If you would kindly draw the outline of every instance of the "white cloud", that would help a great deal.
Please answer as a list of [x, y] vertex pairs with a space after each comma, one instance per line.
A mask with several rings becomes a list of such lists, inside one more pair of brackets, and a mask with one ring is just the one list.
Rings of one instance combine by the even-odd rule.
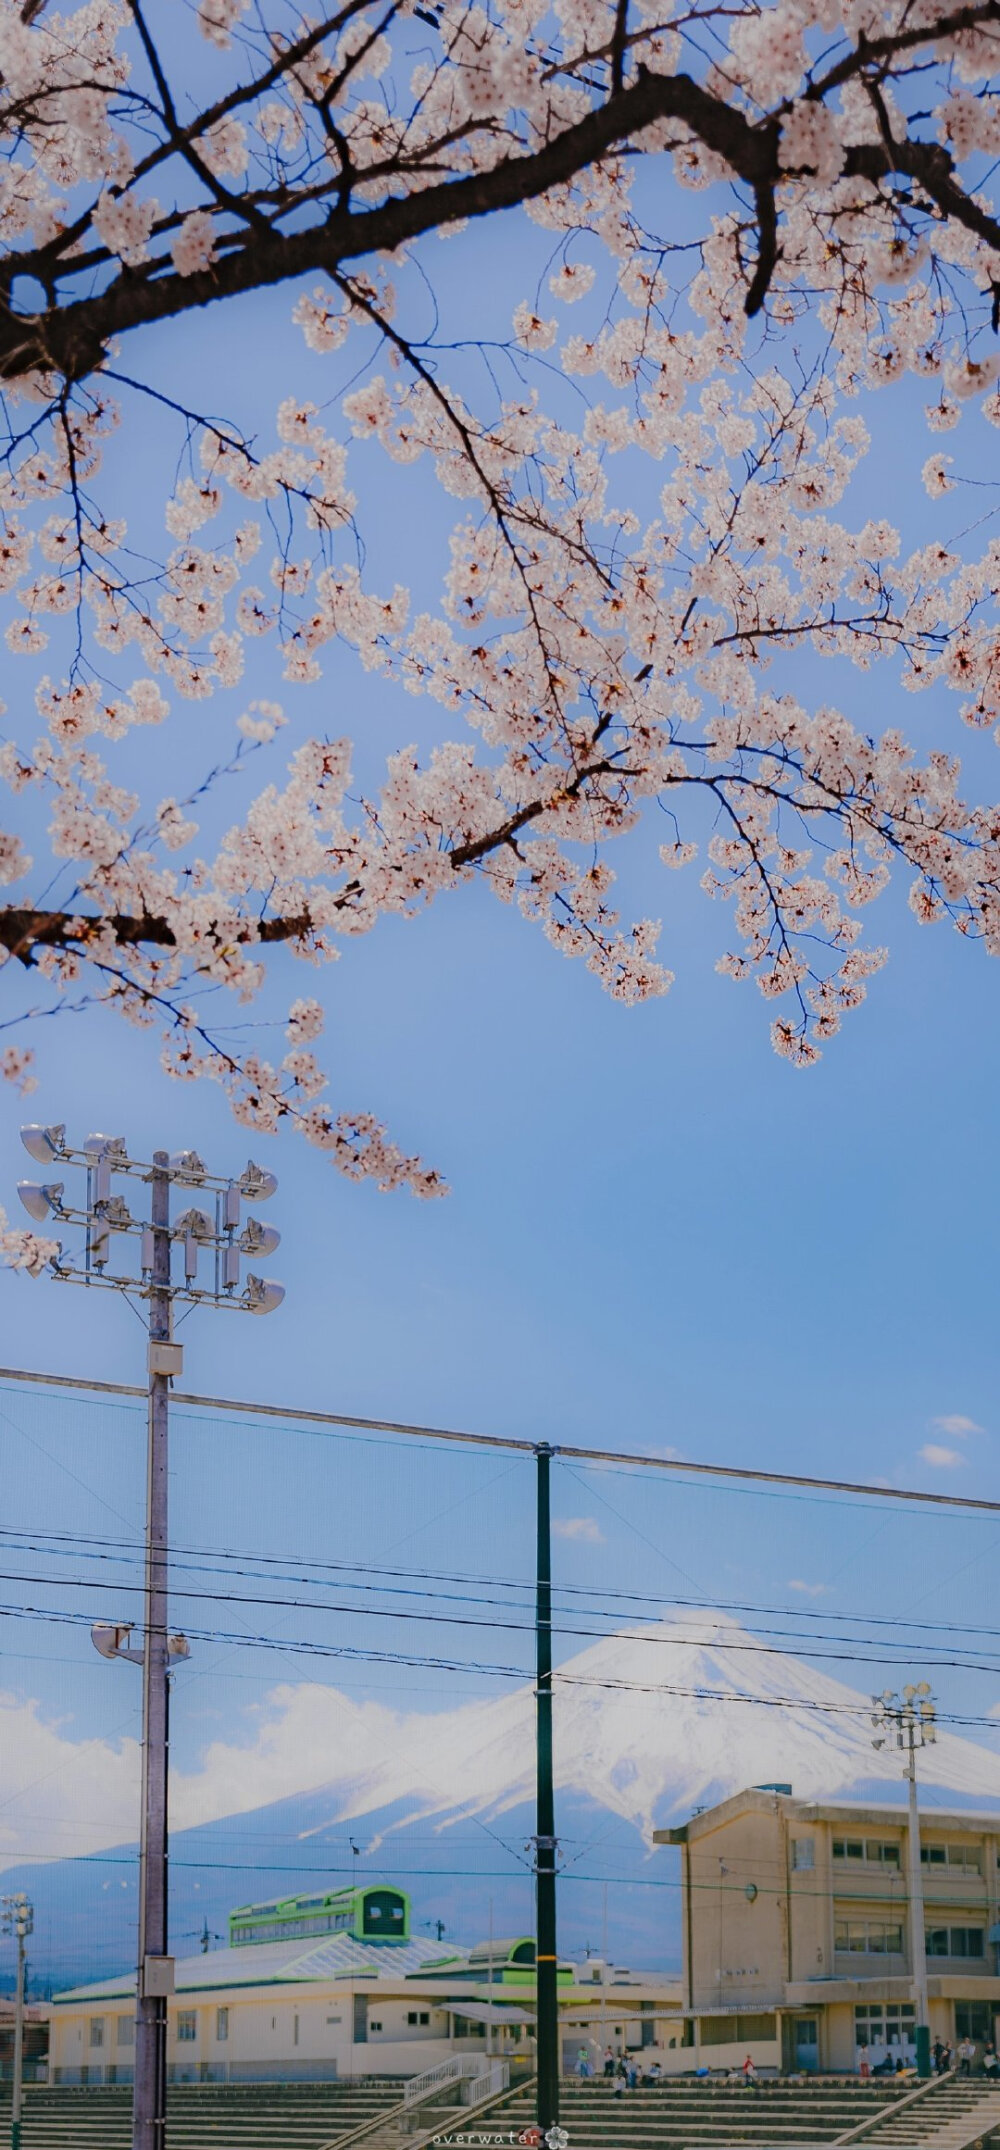
[[964, 1465], [968, 1459], [955, 1449], [928, 1442], [920, 1449], [920, 1458], [932, 1468], [952, 1468]]
[[604, 1536], [595, 1519], [581, 1516], [575, 1517], [554, 1519], [552, 1525], [553, 1534], [562, 1538], [597, 1545], [605, 1542]]
[[807, 1596], [814, 1597], [827, 1593], [829, 1586], [818, 1583], [811, 1583], [801, 1579], [791, 1579], [788, 1583], [788, 1589]]
[[930, 1422], [938, 1430], [952, 1437], [961, 1438], [969, 1434], [981, 1433], [985, 1430], [978, 1423], [967, 1417], [960, 1414], [950, 1414], [937, 1417]]
[[0, 1868], [42, 1855], [64, 1857], [83, 1855], [127, 1841], [137, 1833], [140, 1768], [139, 1747], [134, 1739], [109, 1740], [72, 1738], [66, 1720], [45, 1717], [40, 1702], [0, 1691]]

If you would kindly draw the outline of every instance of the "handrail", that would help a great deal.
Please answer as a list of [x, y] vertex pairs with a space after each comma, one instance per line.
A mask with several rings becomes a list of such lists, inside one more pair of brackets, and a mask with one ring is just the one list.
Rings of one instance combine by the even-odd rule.
[[[489, 2086], [489, 2079], [497, 2069], [503, 2069], [509, 2079], [509, 2069], [506, 2063], [492, 2061], [488, 2070], [482, 2069], [482, 2056], [453, 2058], [408, 2080], [402, 2098], [379, 2110], [371, 2119], [324, 2142], [319, 2150], [352, 2150], [377, 2136], [379, 2131], [405, 2119], [434, 2088], [472, 2078], [473, 2084], [480, 2075], [484, 2086], [478, 2096], [469, 2100], [469, 2104], [485, 2104], [506, 2094], [510, 2081], [505, 2081], [494, 2089]], [[420, 2145], [439, 2129], [441, 2123], [436, 2121], [433, 2129], [410, 2139], [409, 2150], [420, 2150]], [[422, 2087], [413, 2094], [417, 2085]]]
[[[523, 2091], [536, 2080], [532, 2075], [514, 2085], [509, 2084], [491, 2096], [482, 2100], [479, 2110], [480, 2121], [487, 2114], [503, 2106], [506, 2100]], [[408, 2138], [407, 2150], [426, 2150], [443, 2131], [439, 2116], [428, 2131]], [[322, 2150], [328, 2150], [328, 2146], [322, 2146]]]
[[438, 2087], [470, 2077], [474, 2078], [483, 2071], [479, 2056], [455, 2056], [407, 2080], [403, 2094], [403, 2105], [408, 2108], [422, 2101]]
[[466, 2103], [470, 2107], [477, 2106], [490, 2097], [498, 2094], [508, 2088], [510, 2077], [509, 2063], [502, 2060], [493, 2060], [482, 2073], [472, 2079]]

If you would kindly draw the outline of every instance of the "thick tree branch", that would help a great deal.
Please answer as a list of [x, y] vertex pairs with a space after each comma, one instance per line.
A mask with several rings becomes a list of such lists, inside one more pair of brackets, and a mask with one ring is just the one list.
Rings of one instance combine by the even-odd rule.
[[[220, 258], [202, 272], [182, 276], [164, 261], [140, 273], [121, 271], [103, 291], [31, 315], [0, 311], [0, 375], [12, 380], [41, 368], [77, 380], [96, 368], [112, 338], [218, 301], [401, 248], [430, 231], [524, 204], [574, 177], [662, 120], [679, 121], [753, 191], [758, 219], [758, 259], [744, 303], [752, 316], [764, 303], [778, 257], [776, 189], [782, 178], [779, 117], [754, 122], [722, 97], [710, 93], [686, 73], [667, 76], [640, 69], [636, 81], [614, 89], [601, 105], [530, 154], [508, 156], [484, 171], [393, 196], [375, 207], [352, 210], [343, 198], [321, 223], [284, 233], [257, 217], [254, 229], [227, 233]], [[877, 183], [897, 173], [915, 181], [944, 213], [1000, 251], [1000, 223], [966, 194], [954, 177], [953, 159], [941, 145], [905, 139], [846, 148], [842, 176]], [[961, 25], [1000, 17], [1000, 0], [986, 0], [985, 7], [962, 9], [942, 20]], [[867, 55], [857, 51], [840, 71], [859, 72]], [[925, 27], [918, 35], [924, 41], [937, 32]]]
[[772, 120], [758, 126], [686, 75], [662, 76], [641, 71], [637, 80], [533, 153], [504, 159], [489, 170], [432, 185], [361, 211], [334, 210], [322, 224], [286, 233], [273, 230], [245, 235], [206, 270], [185, 277], [169, 268], [155, 274], [120, 273], [103, 292], [38, 314], [0, 316], [0, 375], [12, 380], [41, 368], [79, 379], [97, 366], [111, 338], [196, 309], [215, 301], [264, 288], [380, 252], [392, 252], [428, 232], [525, 203], [570, 180], [619, 145], [662, 119], [682, 120], [751, 187], [773, 185], [778, 173], [778, 127]]

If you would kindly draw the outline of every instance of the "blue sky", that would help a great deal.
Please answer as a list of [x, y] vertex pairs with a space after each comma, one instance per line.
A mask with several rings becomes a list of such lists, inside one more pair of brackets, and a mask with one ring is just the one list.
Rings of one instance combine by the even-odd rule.
[[[609, 1449], [672, 1448], [687, 1457], [999, 1495], [996, 1328], [998, 967], [949, 931], [919, 929], [896, 890], [872, 921], [892, 960], [817, 1069], [801, 1075], [772, 1055], [760, 996], [714, 975], [729, 924], [688, 875], [663, 875], [655, 826], [620, 857], [623, 910], [664, 917], [663, 954], [678, 976], [669, 997], [629, 1012], [610, 1004], [580, 967], [561, 961], [533, 930], [474, 887], [415, 922], [387, 921], [318, 980], [279, 957], [268, 1013], [300, 990], [319, 991], [330, 1011], [325, 1047], [336, 1105], [372, 1109], [450, 1180], [449, 1199], [426, 1205], [349, 1186], [292, 1137], [251, 1145], [281, 1181], [270, 1211], [284, 1238], [270, 1266], [288, 1288], [283, 1310], [264, 1323], [199, 1312], [184, 1324], [186, 1388]], [[827, 1603], [888, 1614], [926, 1603], [929, 1617], [983, 1619], [995, 1532], [982, 1522], [885, 1523], [858, 1510], [660, 1492], [650, 1507], [655, 1544], [642, 1551], [643, 1493], [617, 1521], [587, 1484], [558, 1479], [560, 1521], [590, 1516], [598, 1533], [557, 1540], [562, 1579], [662, 1591], [687, 1574], [703, 1596], [818, 1606], [794, 1582], [828, 1592]], [[404, 1467], [392, 1445], [362, 1450], [271, 1433], [219, 1438], [183, 1424], [175, 1452], [175, 1517], [194, 1543], [278, 1544], [313, 1557], [355, 1530], [377, 1552], [409, 1536], [422, 1564], [524, 1571], [523, 1479], [440, 1454]], [[133, 1153], [195, 1145], [218, 1171], [241, 1168], [248, 1145], [213, 1089], [169, 1083], [144, 1037], [87, 1013], [36, 1025], [40, 1082], [29, 1115], [124, 1134]], [[3, 1391], [0, 1439], [8, 1527], [116, 1532], [142, 1515], [141, 1423], [131, 1413], [37, 1402]], [[284, 292], [164, 334], [141, 361], [182, 400], [204, 386], [262, 426], [286, 389], [332, 393], [289, 325], [290, 295]], [[141, 1382], [145, 1357], [140, 1323], [119, 1300], [11, 1276], [1, 1281], [7, 1364]], [[3, 1623], [0, 1687], [76, 1740], [134, 1729], [135, 1703], [77, 1635]], [[437, 716], [334, 652], [323, 685], [293, 693], [272, 680], [266, 651], [253, 691], [277, 691], [293, 718], [280, 749], [310, 728], [355, 734], [366, 772], [396, 745], [450, 735]], [[401, 481], [370, 452], [368, 530], [374, 576], [438, 574], [450, 511], [426, 474]], [[184, 1767], [292, 1671], [245, 1652], [206, 1672], [175, 1730]], [[152, 791], [179, 788], [230, 742], [245, 690], [132, 743]], [[906, 699], [884, 678], [833, 668], [823, 690], [874, 725], [895, 721], [977, 756], [984, 786], [992, 784], [993, 744], [960, 739], [954, 710]], [[915, 399], [877, 403], [878, 447], [857, 488], [858, 519], [877, 501], [921, 531], [935, 527], [909, 467]], [[170, 441], [154, 416], [112, 451], [111, 504], [153, 528]], [[530, 281], [523, 264], [539, 235], [507, 222], [492, 299], [498, 329]], [[475, 232], [437, 249], [450, 306], [477, 278], [481, 240]], [[24, 1111], [9, 1091], [0, 1098], [0, 1199], [28, 1169], [16, 1132]], [[471, 1691], [469, 1680], [414, 1675], [401, 1685], [416, 1708]], [[942, 1701], [987, 1712], [991, 1679], [942, 1674]], [[8, 667], [12, 722], [30, 729], [28, 670]], [[390, 1691], [393, 1676], [376, 1670], [334, 1676], [353, 1693]], [[227, 820], [248, 785], [218, 804]], [[928, 1462], [927, 1444], [961, 1460]]]

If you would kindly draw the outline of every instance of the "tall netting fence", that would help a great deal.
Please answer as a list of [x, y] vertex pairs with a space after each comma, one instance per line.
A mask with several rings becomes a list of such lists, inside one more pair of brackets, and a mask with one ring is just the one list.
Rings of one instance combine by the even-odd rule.
[[[225, 1946], [238, 1908], [371, 1881], [407, 1891], [414, 1937], [465, 1946], [533, 1932], [536, 1466], [530, 1451], [174, 1401], [171, 1412], [171, 1621], [191, 1647], [173, 1676], [171, 1706], [171, 1947], [180, 1957]], [[663, 1971], [681, 1955], [679, 1854], [657, 1834], [746, 1786], [788, 1785], [803, 1799], [902, 1803], [901, 1757], [874, 1744], [872, 1695], [925, 1679], [936, 1697], [938, 1738], [920, 1757], [921, 1804], [948, 1810], [1000, 1808], [1000, 1659], [991, 1588], [1000, 1516], [968, 1507], [913, 1504], [888, 1489], [870, 1494], [706, 1478], [668, 1468], [671, 1457], [606, 1460], [557, 1452], [552, 1467], [554, 1727], [560, 1954]], [[137, 1667], [97, 1656], [92, 1622], [142, 1623], [146, 1413], [143, 1399], [1, 1381], [0, 1844], [4, 1889], [27, 1888], [36, 1909], [30, 1973], [37, 1994], [132, 1966], [136, 1952], [141, 1681]], [[726, 1877], [716, 1877], [723, 1954]]]

